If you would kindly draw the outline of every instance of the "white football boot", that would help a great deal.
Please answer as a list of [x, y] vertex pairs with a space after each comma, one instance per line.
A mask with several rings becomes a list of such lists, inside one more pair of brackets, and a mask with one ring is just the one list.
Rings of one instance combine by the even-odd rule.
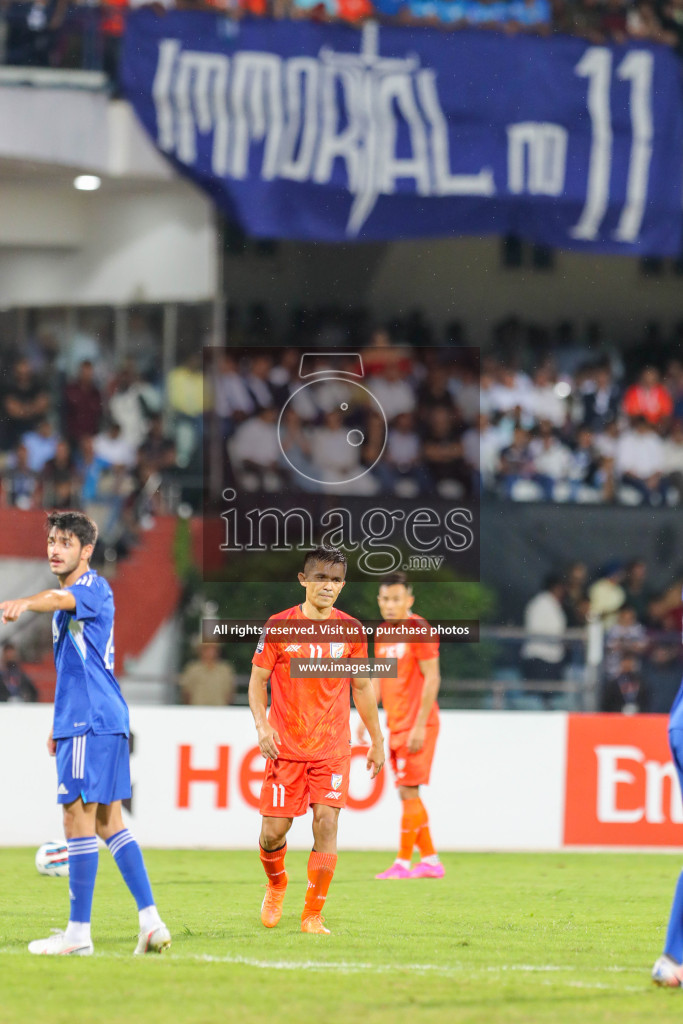
[[92, 941], [77, 943], [67, 940], [65, 931], [54, 929], [50, 937], [29, 942], [28, 951], [33, 954], [42, 955], [64, 955], [89, 956], [93, 954], [94, 948]]
[[171, 947], [171, 935], [165, 924], [161, 923], [148, 931], [143, 931], [139, 932], [138, 943], [133, 955], [141, 955], [149, 953], [160, 953]]
[[652, 982], [660, 986], [667, 987], [680, 987], [682, 983], [681, 979], [682, 975], [681, 965], [677, 964], [673, 959], [666, 954], [664, 954], [658, 958], [653, 967], [652, 972]]

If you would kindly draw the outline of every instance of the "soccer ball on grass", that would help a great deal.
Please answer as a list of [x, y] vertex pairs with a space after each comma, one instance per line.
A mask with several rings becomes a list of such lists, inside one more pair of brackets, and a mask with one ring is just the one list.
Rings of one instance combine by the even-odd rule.
[[67, 877], [69, 873], [68, 860], [68, 850], [66, 845], [62, 840], [46, 842], [40, 846], [35, 855], [35, 864], [39, 873], [49, 876]]

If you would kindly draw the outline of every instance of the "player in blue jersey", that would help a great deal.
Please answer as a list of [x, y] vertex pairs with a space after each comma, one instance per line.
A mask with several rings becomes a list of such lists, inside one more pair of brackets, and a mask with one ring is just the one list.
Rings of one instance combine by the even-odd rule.
[[[652, 978], [655, 984], [670, 987], [683, 986], [683, 872], [680, 873], [676, 886], [668, 926], [663, 953], [655, 962], [652, 972]], [[683, 683], [682, 683], [671, 708], [668, 727], [669, 743], [680, 786], [683, 792]]]
[[54, 955], [90, 955], [93, 951], [90, 929], [92, 899], [98, 863], [98, 835], [106, 842], [138, 906], [140, 930], [135, 954], [163, 951], [171, 945], [171, 937], [156, 908], [140, 847], [123, 823], [121, 805], [131, 795], [128, 740], [129, 728], [128, 709], [114, 675], [114, 605], [111, 587], [88, 565], [97, 539], [97, 525], [80, 511], [56, 511], [47, 516], [47, 549], [50, 568], [59, 580], [60, 587], [22, 598], [0, 602], [3, 623], [13, 622], [26, 612], [53, 612], [52, 626], [56, 676], [54, 719], [47, 746], [51, 756], [56, 756], [58, 801], [62, 806], [69, 857], [70, 916], [66, 930], [28, 944], [30, 953]]

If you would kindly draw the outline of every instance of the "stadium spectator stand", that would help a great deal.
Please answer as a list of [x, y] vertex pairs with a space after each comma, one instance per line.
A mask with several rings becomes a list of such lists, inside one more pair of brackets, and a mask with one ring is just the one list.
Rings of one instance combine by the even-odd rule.
[[156, 0], [145, 5], [138, 0], [107, 0], [106, 4], [70, 3], [66, 0], [14, 0], [3, 7], [0, 17], [6, 25], [3, 63], [20, 66], [78, 68], [105, 71], [115, 81], [120, 41], [124, 31], [127, 10], [148, 5], [160, 14], [169, 9], [217, 12], [228, 18], [256, 17], [306, 19], [322, 22], [341, 21], [357, 25], [372, 19], [388, 25], [435, 28], [445, 31], [472, 29], [500, 31], [512, 36], [521, 32], [545, 35], [555, 32], [574, 34], [598, 44], [607, 41], [622, 42], [630, 38], [652, 40], [681, 50], [683, 30], [675, 5], [647, 0], [606, 0], [602, 3], [591, 0], [414, 0], [236, 0]]
[[[0, 504], [22, 509], [70, 505], [94, 509], [106, 546], [125, 551], [134, 541], [145, 516], [175, 511], [181, 502], [199, 507], [199, 439], [202, 422], [217, 424], [225, 478], [245, 467], [257, 480], [265, 472], [268, 491], [286, 483], [317, 491], [291, 468], [323, 461], [329, 469], [350, 454], [345, 432], [360, 429], [364, 438], [352, 454], [359, 471], [372, 464], [370, 477], [354, 487], [406, 495], [417, 490], [444, 496], [480, 493], [487, 499], [591, 504], [608, 503], [679, 507], [683, 498], [683, 366], [667, 349], [593, 347], [588, 334], [583, 342], [560, 326], [555, 333], [514, 325], [515, 357], [510, 356], [510, 325], [498, 325], [479, 365], [475, 350], [461, 346], [438, 348], [439, 336], [420, 310], [377, 327], [359, 310], [311, 309], [294, 311], [289, 327], [276, 332], [265, 309], [257, 317], [232, 309], [230, 347], [220, 354], [211, 371], [212, 400], [206, 409], [201, 368], [193, 355], [169, 365], [165, 379], [159, 375], [162, 332], [155, 333], [153, 312], [116, 364], [106, 333], [64, 332], [56, 344], [41, 324], [18, 346], [7, 336], [0, 343], [3, 365], [11, 367], [0, 387]], [[364, 352], [366, 383], [386, 415], [388, 444], [382, 454], [383, 434], [368, 407], [351, 401], [340, 417], [339, 410], [347, 395], [340, 384], [305, 388], [287, 408], [283, 431], [288, 458], [283, 458], [275, 436], [278, 413], [299, 385], [300, 351], [345, 345]], [[109, 357], [90, 358], [104, 346]]]

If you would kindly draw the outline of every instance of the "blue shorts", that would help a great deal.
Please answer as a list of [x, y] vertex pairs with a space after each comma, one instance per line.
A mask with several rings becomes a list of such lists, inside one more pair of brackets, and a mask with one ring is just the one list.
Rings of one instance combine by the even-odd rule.
[[131, 795], [128, 736], [120, 734], [97, 735], [90, 731], [82, 735], [57, 740], [56, 758], [58, 778], [58, 804], [69, 804], [80, 798], [86, 803], [110, 804], [115, 801], [129, 799]]

